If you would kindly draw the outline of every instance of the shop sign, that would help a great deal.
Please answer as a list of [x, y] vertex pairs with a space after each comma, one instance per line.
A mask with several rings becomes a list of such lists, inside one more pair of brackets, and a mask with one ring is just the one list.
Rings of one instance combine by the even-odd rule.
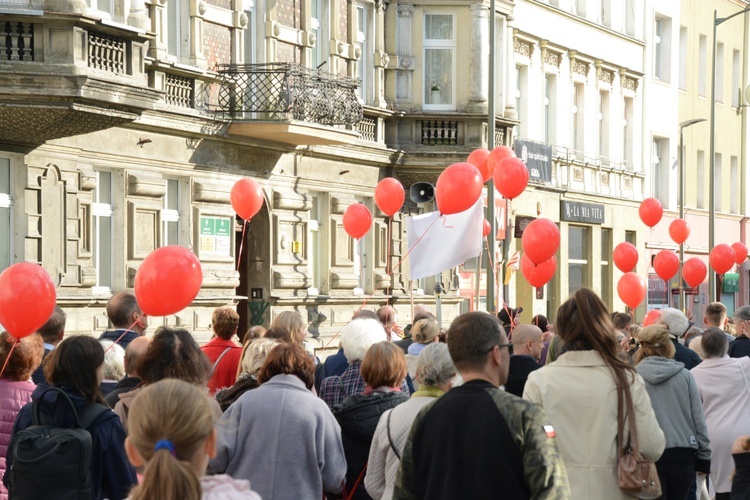
[[583, 222], [595, 224], [600, 224], [604, 223], [604, 205], [591, 203], [578, 202], [566, 200], [561, 200], [561, 220], [572, 222]]
[[200, 252], [201, 257], [209, 256], [212, 257], [231, 257], [231, 234], [232, 222], [230, 217], [222, 217], [200, 216]]
[[722, 293], [735, 293], [739, 292], [739, 273], [724, 273], [722, 281]]

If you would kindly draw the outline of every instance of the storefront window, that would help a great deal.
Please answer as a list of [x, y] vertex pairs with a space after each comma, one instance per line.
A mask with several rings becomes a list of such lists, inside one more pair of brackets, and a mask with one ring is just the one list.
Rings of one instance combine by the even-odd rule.
[[588, 275], [589, 243], [589, 228], [581, 226], [569, 226], [568, 233], [568, 251], [569, 273], [569, 294], [577, 290], [582, 287], [590, 286]]
[[601, 228], [601, 288], [600, 297], [607, 307], [611, 309], [612, 305], [612, 279], [611, 275], [612, 269], [610, 262], [612, 258], [612, 231], [608, 228]]

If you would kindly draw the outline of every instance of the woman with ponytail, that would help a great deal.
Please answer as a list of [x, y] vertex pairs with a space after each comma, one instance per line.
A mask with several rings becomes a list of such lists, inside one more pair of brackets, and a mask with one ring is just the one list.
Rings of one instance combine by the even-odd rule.
[[140, 485], [132, 490], [129, 499], [136, 500], [158, 499], [165, 500], [205, 500], [234, 499], [260, 500], [260, 496], [250, 489], [250, 483], [246, 480], [236, 480], [226, 475], [204, 476], [209, 459], [216, 455], [215, 413], [204, 393], [193, 385], [176, 379], [165, 379], [142, 389], [132, 402], [129, 420], [129, 435], [125, 442], [125, 448], [129, 459], [135, 467], [143, 466], [143, 477]]
[[559, 308], [555, 323], [555, 329], [562, 343], [559, 356], [554, 362], [529, 374], [523, 397], [542, 406], [547, 414], [556, 433], [557, 444], [566, 467], [573, 498], [590, 498], [623, 499], [632, 498], [618, 487], [618, 458], [617, 439], [618, 389], [630, 390], [635, 414], [635, 426], [640, 452], [647, 460], [656, 461], [661, 455], [665, 446], [665, 437], [658, 423], [642, 378], [629, 363], [618, 356], [621, 350], [616, 340], [614, 324], [605, 305], [593, 291], [583, 288], [578, 290]]

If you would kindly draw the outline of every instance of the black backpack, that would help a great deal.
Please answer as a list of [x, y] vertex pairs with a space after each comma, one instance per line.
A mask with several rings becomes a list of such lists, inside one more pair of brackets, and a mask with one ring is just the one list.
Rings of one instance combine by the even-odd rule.
[[[56, 387], [49, 387], [43, 391], [32, 407], [32, 426], [17, 432], [11, 438], [9, 453], [9, 499], [14, 500], [53, 498], [60, 500], [89, 500], [95, 497], [91, 475], [92, 439], [88, 429], [99, 416], [110, 409], [102, 404], [94, 403], [88, 406], [79, 417], [73, 402], [64, 391]], [[39, 404], [48, 391], [57, 391], [60, 397], [70, 405], [76, 420], [76, 427], [64, 428], [52, 426], [48, 414], [41, 418]]]

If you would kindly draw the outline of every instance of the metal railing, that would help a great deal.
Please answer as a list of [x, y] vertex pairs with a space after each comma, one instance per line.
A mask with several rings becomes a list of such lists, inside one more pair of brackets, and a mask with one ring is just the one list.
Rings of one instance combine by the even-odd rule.
[[289, 63], [270, 63], [266, 64], [236, 65], [220, 65], [219, 70], [223, 80], [219, 94], [219, 107], [233, 119], [285, 120], [291, 119], [316, 123], [323, 125], [353, 127], [363, 119], [363, 109], [356, 96], [356, 90], [359, 86], [358, 80], [336, 76], [320, 71]]

